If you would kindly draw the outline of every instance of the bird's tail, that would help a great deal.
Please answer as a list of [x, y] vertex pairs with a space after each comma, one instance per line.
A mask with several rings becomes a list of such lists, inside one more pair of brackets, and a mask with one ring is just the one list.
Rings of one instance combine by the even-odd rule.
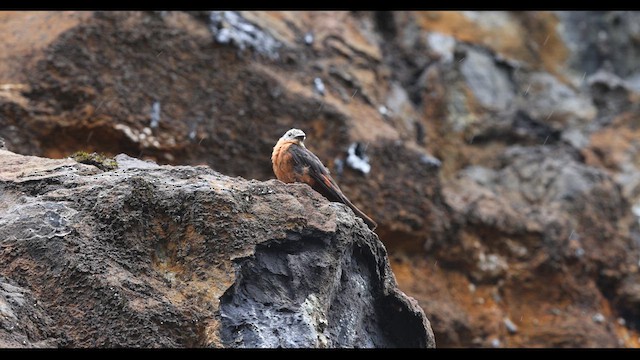
[[345, 204], [349, 206], [353, 211], [356, 215], [363, 219], [363, 220], [367, 225], [370, 229], [372, 231], [374, 231], [377, 227], [377, 223], [363, 212], [359, 209], [353, 204], [345, 197], [343, 197]]

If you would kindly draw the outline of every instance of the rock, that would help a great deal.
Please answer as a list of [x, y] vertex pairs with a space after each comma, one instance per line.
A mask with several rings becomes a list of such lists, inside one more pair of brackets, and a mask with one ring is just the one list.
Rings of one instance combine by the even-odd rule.
[[344, 206], [329, 202], [305, 184], [286, 185], [274, 180], [264, 182], [228, 177], [205, 167], [161, 166], [122, 155], [115, 156], [119, 168], [106, 171], [68, 159], [56, 160], [20, 155], [0, 149], [0, 344], [12, 347], [431, 347], [436, 346], [429, 322], [416, 302], [398, 289], [389, 265], [386, 250], [375, 234]]
[[429, 48], [433, 50], [440, 58], [443, 62], [447, 63], [453, 61], [454, 57], [454, 50], [456, 42], [455, 38], [451, 36], [445, 35], [438, 32], [432, 32], [427, 35], [427, 41]]
[[232, 11], [211, 11], [209, 18], [211, 31], [218, 43], [226, 44], [231, 43], [243, 50], [249, 48], [275, 59], [279, 58], [278, 48], [282, 46], [278, 41], [269, 34], [244, 18], [236, 12]]
[[46, 348], [64, 344], [64, 339], [59, 332], [54, 329], [54, 325], [52, 320], [47, 314], [40, 303], [36, 300], [31, 292], [21, 287], [12, 285], [10, 280], [0, 276], [0, 346], [3, 348]]
[[634, 12], [617, 11], [605, 12], [592, 11], [580, 14], [570, 11], [559, 11], [555, 13], [566, 27], [559, 34], [565, 43], [571, 50], [568, 62], [576, 72], [584, 72], [591, 74], [604, 67], [615, 70], [618, 76], [625, 77], [636, 74], [638, 69], [635, 65], [635, 60], [640, 54], [640, 47], [637, 41], [640, 36], [640, 27], [638, 23], [640, 15]]
[[518, 329], [518, 327], [508, 318], [504, 318], [503, 321], [505, 326], [510, 334], [514, 334], [517, 333]]
[[[569, 240], [576, 232], [585, 235], [579, 237], [579, 242], [591, 259], [603, 265], [615, 267], [616, 259], [624, 254], [624, 248], [631, 245], [631, 239], [625, 238], [604, 244], [601, 239], [614, 237], [617, 231], [605, 224], [628, 221], [623, 210], [628, 207], [616, 184], [605, 172], [583, 165], [572, 155], [559, 148], [542, 146], [534, 148], [512, 147], [501, 157], [502, 169], [496, 171], [476, 167], [461, 172], [458, 185], [452, 188], [457, 194], [447, 191], [449, 203], [456, 212], [465, 214], [466, 222], [494, 227], [507, 234], [518, 234], [523, 232], [544, 233], [544, 242], [554, 248], [549, 250], [550, 260], [557, 256], [572, 257], [576, 250]], [[523, 243], [525, 251], [532, 250]], [[601, 219], [609, 219], [601, 224]]]
[[597, 323], [602, 323], [606, 320], [603, 314], [599, 313], [597, 313], [592, 316], [592, 320]]
[[[615, 289], [618, 279], [629, 270], [634, 257], [625, 250], [636, 246], [631, 238], [620, 233], [611, 224], [627, 225], [629, 220], [625, 210], [628, 206], [616, 183], [606, 172], [580, 163], [578, 154], [561, 147], [541, 146], [530, 148], [513, 146], [503, 153], [498, 169], [471, 167], [460, 172], [456, 181], [448, 183], [445, 189], [445, 196], [454, 213], [463, 214], [459, 221], [467, 224], [456, 242], [437, 244], [432, 248], [454, 268], [463, 270], [475, 282], [489, 289], [499, 288], [503, 301], [534, 302], [541, 298], [562, 298], [555, 289], [561, 286], [563, 293], [571, 293], [583, 303], [588, 303], [592, 314], [601, 312], [600, 302], [605, 296], [596, 289]], [[553, 330], [536, 327], [531, 344], [550, 342], [559, 346], [574, 346], [579, 343], [591, 346], [617, 346], [614, 334], [606, 330], [598, 330], [598, 336], [571, 338], [566, 331], [572, 326], [592, 328], [579, 320], [564, 318], [555, 321], [558, 326]], [[586, 275], [591, 265], [602, 275], [589, 279]], [[518, 334], [528, 333], [528, 324], [519, 321]], [[530, 312], [521, 310], [505, 314], [511, 318]], [[560, 337], [554, 341], [547, 337], [552, 333]], [[522, 288], [524, 283], [530, 283], [531, 291]], [[472, 256], [480, 261], [466, 260]], [[609, 296], [611, 290], [603, 290]]]
[[371, 165], [369, 164], [369, 160], [368, 156], [364, 153], [364, 146], [360, 143], [352, 143], [349, 147], [347, 151], [347, 156], [345, 161], [347, 165], [353, 169], [358, 171], [365, 175], [369, 173], [371, 169]]
[[603, 168], [610, 173], [622, 189], [624, 195], [632, 204], [640, 200], [640, 168], [636, 165], [636, 160], [640, 154], [640, 147], [635, 140], [640, 133], [640, 129], [637, 125], [635, 112], [623, 112], [614, 118], [609, 127], [608, 126], [591, 134], [589, 141], [589, 146], [581, 152], [585, 158], [585, 162], [590, 165]]
[[616, 291], [617, 306], [622, 310], [622, 313], [627, 319], [626, 323], [630, 320], [635, 323], [632, 325], [638, 328], [640, 324], [636, 322], [639, 316], [640, 294], [640, 284], [639, 280], [640, 276], [636, 273], [634, 274], [629, 274], [620, 284]]
[[460, 61], [460, 71], [474, 96], [482, 106], [498, 111], [507, 109], [514, 99], [514, 90], [506, 72], [496, 66], [493, 57], [472, 49], [468, 49]]
[[480, 252], [478, 262], [475, 268], [477, 271], [470, 272], [470, 276], [477, 282], [491, 281], [503, 277], [508, 272], [508, 265], [502, 257], [496, 254], [491, 254], [485, 255], [485, 252]]
[[586, 315], [586, 321], [579, 320], [581, 314], [574, 313], [569, 317], [564, 317], [560, 323], [554, 326], [548, 325], [540, 325], [539, 330], [529, 341], [536, 346], [549, 346], [545, 344], [550, 344], [555, 347], [576, 347], [578, 343], [587, 348], [602, 347], [618, 347], [617, 339], [606, 331], [602, 325], [592, 321], [590, 317]]
[[579, 94], [553, 76], [546, 73], [533, 73], [526, 79], [521, 80], [523, 84], [527, 84], [525, 90], [526, 94], [523, 98], [527, 100], [522, 102], [522, 108], [531, 118], [543, 123], [548, 124], [553, 130], [560, 130], [582, 125], [582, 123], [592, 121], [596, 115], [596, 109], [587, 96]]

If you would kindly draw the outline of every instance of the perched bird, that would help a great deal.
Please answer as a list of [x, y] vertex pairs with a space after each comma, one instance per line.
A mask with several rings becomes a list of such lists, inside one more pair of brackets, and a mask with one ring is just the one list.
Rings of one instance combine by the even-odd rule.
[[278, 180], [285, 183], [302, 182], [307, 184], [330, 201], [343, 203], [352, 209], [356, 215], [362, 218], [369, 228], [373, 231], [377, 226], [377, 224], [348, 200], [331, 176], [329, 171], [322, 163], [318, 157], [305, 147], [303, 142], [306, 138], [305, 133], [301, 130], [293, 128], [287, 131], [278, 141], [274, 147], [271, 158], [273, 170]]

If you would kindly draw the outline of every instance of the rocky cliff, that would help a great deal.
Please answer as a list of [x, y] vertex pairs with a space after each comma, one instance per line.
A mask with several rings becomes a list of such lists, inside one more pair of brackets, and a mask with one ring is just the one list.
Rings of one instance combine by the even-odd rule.
[[[640, 16], [633, 12], [262, 12], [258, 11], [162, 12], [12, 12], [0, 14], [0, 27], [5, 35], [0, 52], [0, 134], [12, 152], [62, 159], [77, 150], [102, 152], [112, 156], [122, 153], [163, 164], [182, 165], [206, 164], [222, 174], [265, 181], [273, 178], [268, 157], [275, 142], [289, 127], [302, 128], [308, 135], [307, 144], [330, 168], [347, 197], [380, 224], [376, 232], [387, 248], [400, 289], [417, 299], [431, 321], [439, 347], [498, 346], [638, 346], [640, 292], [638, 268], [640, 182], [639, 103]], [[229, 312], [231, 323], [251, 320]], [[224, 333], [224, 339], [236, 339], [240, 333]]]
[[421, 308], [398, 289], [383, 244], [347, 207], [328, 202], [305, 185], [286, 185], [275, 180], [264, 182], [227, 177], [206, 167], [162, 166], [121, 155], [116, 157], [117, 169], [106, 171], [68, 159], [56, 160], [20, 155], [0, 149], [0, 347], [419, 347], [434, 346], [433, 332]]

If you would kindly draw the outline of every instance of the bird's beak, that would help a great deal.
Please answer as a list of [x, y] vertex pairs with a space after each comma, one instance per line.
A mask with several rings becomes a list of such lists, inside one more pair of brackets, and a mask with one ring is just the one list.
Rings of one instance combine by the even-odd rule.
[[304, 135], [299, 135], [301, 136], [296, 136], [296, 139], [300, 141], [304, 141], [306, 138], [306, 136]]

